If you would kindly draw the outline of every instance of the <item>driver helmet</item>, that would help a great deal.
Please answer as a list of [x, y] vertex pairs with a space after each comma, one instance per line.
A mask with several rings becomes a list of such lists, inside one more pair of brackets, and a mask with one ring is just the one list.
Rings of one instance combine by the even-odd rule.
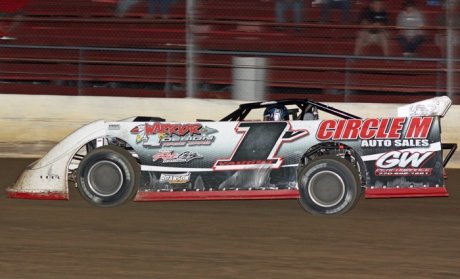
[[280, 121], [289, 120], [289, 116], [287, 108], [283, 105], [278, 104], [276, 105], [270, 106], [265, 109], [264, 114], [263, 120], [266, 121]]

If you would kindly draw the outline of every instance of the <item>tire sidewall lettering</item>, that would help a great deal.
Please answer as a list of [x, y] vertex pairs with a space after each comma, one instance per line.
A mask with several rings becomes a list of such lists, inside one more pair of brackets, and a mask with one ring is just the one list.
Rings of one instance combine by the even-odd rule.
[[321, 163], [323, 164], [318, 164], [309, 169], [309, 170], [305, 175], [306, 179], [309, 180], [310, 180], [310, 175], [317, 170], [321, 168], [327, 167], [327, 163]]
[[325, 211], [326, 214], [333, 214], [338, 212], [345, 208], [351, 202], [351, 198], [350, 191], [346, 190], [346, 194], [343, 200], [337, 208], [328, 210]]

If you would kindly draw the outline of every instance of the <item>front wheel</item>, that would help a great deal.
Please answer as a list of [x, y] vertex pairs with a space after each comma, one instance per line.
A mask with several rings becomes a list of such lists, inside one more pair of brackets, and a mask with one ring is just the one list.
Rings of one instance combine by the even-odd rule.
[[77, 173], [77, 183], [79, 191], [85, 200], [94, 205], [102, 207], [114, 207], [132, 199], [137, 192], [140, 180], [140, 169], [138, 164], [134, 157], [127, 151], [122, 148], [113, 145], [109, 145], [91, 150], [83, 159], [79, 165]]
[[298, 177], [298, 184], [300, 197], [299, 202], [302, 207], [311, 214], [324, 215], [337, 215], [345, 213], [353, 207], [359, 199], [361, 190], [360, 181], [358, 173], [351, 163], [339, 157], [330, 155], [325, 155], [315, 159], [305, 166], [301, 171]]

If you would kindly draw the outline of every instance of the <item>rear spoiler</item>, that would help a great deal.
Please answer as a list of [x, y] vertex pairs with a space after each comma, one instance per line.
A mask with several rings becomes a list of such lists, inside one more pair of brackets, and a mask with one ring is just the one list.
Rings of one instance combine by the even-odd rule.
[[[432, 98], [418, 102], [402, 106], [398, 108], [398, 117], [414, 117], [418, 116], [437, 117], [443, 118], [451, 106], [452, 102], [450, 98], [446, 96]], [[443, 161], [443, 167], [445, 167], [453, 155], [457, 148], [457, 143], [442, 143], [440, 147], [444, 150], [449, 150]]]
[[445, 96], [441, 96], [443, 97], [438, 97], [432, 98], [418, 102], [399, 107], [398, 110], [398, 117], [411, 117], [424, 116], [433, 117], [437, 116], [443, 118], [451, 106], [452, 102], [449, 97]]

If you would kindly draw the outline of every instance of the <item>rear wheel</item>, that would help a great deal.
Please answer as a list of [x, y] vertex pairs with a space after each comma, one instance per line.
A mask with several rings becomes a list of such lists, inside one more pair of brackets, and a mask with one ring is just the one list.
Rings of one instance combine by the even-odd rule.
[[119, 147], [110, 145], [95, 149], [89, 152], [80, 163], [77, 172], [77, 183], [79, 191], [85, 200], [94, 205], [104, 207], [111, 207], [119, 205], [132, 199], [137, 192], [140, 179], [140, 168], [135, 158], [127, 151]]
[[326, 155], [317, 158], [306, 165], [301, 171], [298, 177], [299, 195], [300, 193], [299, 203], [308, 212], [313, 214], [330, 215], [337, 215], [345, 213], [353, 207], [359, 199], [361, 188], [359, 176], [357, 170], [346, 160], [336, 156]]

